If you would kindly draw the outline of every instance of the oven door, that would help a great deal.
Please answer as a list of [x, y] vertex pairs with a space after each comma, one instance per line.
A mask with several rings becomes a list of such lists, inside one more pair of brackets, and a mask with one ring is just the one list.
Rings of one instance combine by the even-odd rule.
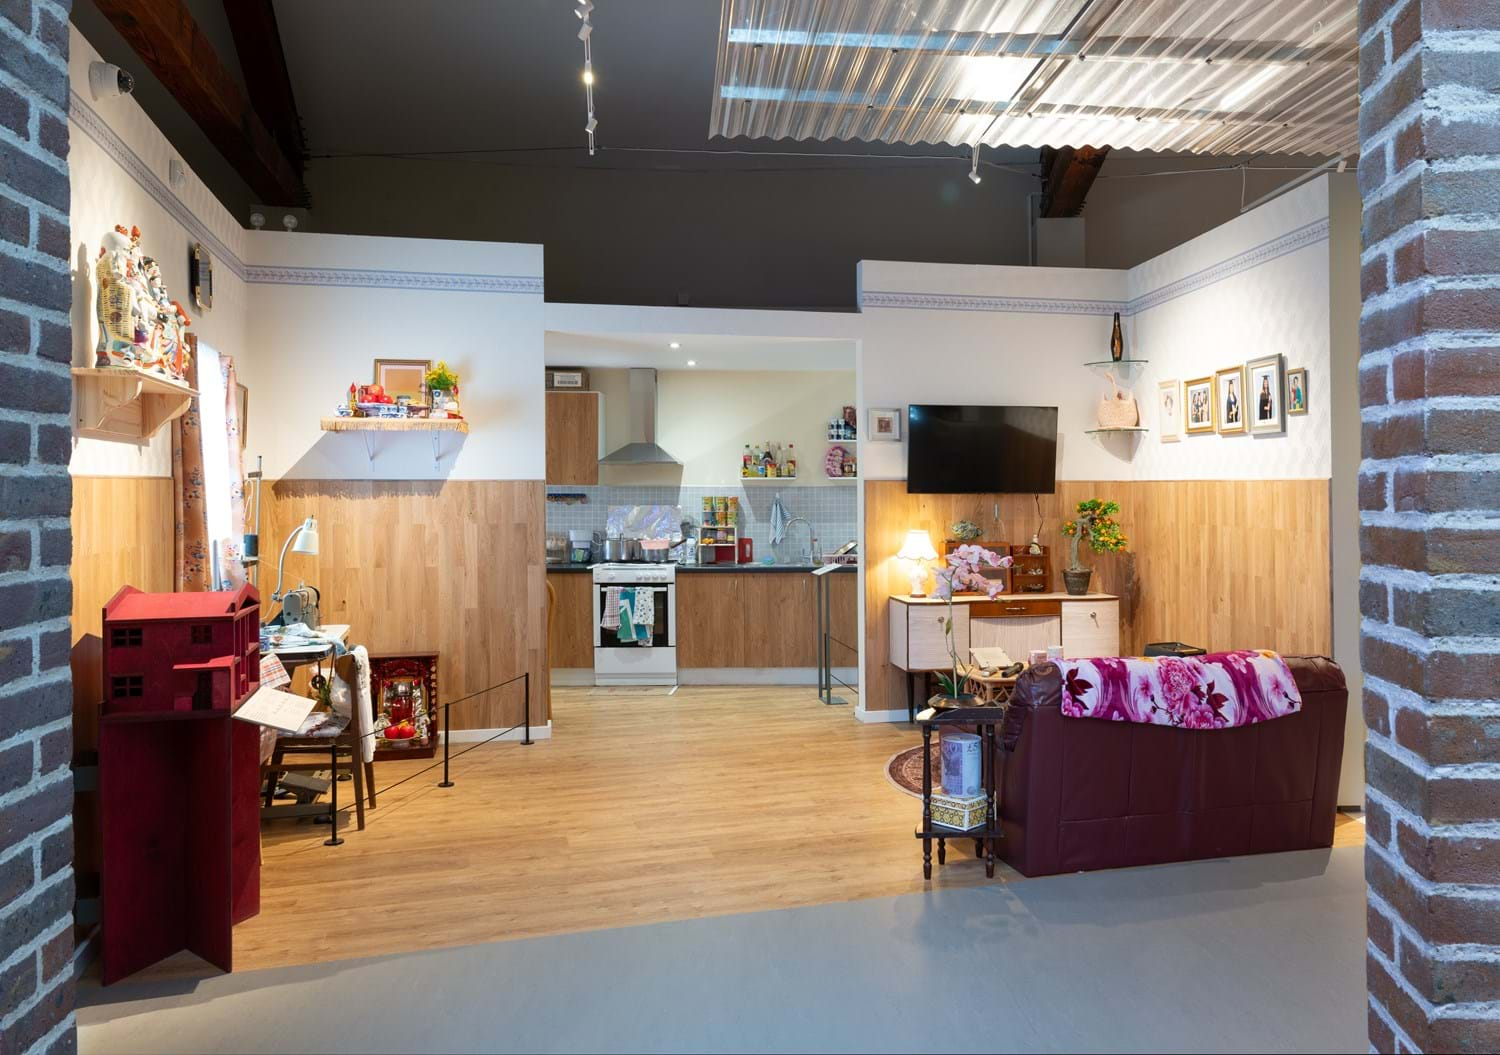
[[[651, 630], [651, 647], [675, 647], [675, 584], [662, 584], [658, 583], [624, 587], [638, 591], [652, 591], [654, 604], [654, 620]], [[594, 644], [596, 648], [611, 649], [641, 649], [647, 647], [635, 641], [619, 641], [616, 631], [604, 629], [601, 624], [610, 586], [594, 583], [593, 613], [594, 617]]]

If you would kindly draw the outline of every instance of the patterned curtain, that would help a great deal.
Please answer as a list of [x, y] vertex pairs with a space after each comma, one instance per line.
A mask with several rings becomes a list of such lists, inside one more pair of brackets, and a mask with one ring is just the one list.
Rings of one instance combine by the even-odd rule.
[[[187, 411], [172, 422], [172, 460], [175, 504], [174, 587], [177, 592], [199, 592], [211, 589], [211, 571], [206, 508], [199, 398], [193, 398]], [[189, 334], [190, 360], [187, 378], [188, 384], [196, 390], [198, 384], [197, 339]]]
[[243, 550], [245, 482], [242, 453], [242, 424], [239, 419], [239, 403], [237, 375], [232, 357], [220, 355], [219, 361], [225, 396], [225, 415], [228, 449], [228, 473], [230, 508], [230, 533], [227, 539], [220, 540], [220, 569], [227, 588], [236, 588], [247, 581]]

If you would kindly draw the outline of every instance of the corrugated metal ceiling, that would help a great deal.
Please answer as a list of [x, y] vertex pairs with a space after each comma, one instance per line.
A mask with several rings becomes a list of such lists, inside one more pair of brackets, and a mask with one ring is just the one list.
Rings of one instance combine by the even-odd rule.
[[723, 0], [711, 134], [719, 136], [1025, 146], [1090, 146], [1230, 154], [1258, 152], [1353, 156], [1357, 151], [1357, 11], [1351, 0]]

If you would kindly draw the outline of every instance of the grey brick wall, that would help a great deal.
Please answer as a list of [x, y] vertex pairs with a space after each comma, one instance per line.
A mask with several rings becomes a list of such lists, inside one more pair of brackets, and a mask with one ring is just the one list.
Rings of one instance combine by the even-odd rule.
[[1500, 177], [1500, 3], [1495, 0], [1362, 0], [1360, 5], [1361, 145], [1359, 180], [1364, 201], [1360, 383], [1363, 441], [1360, 487], [1362, 649], [1366, 722], [1369, 1036], [1376, 1051], [1500, 1051], [1500, 576]]
[[74, 1051], [76, 1043], [73, 1019], [72, 712], [69, 662], [71, 585], [69, 579], [71, 486], [66, 467], [70, 452], [70, 320], [67, 27], [68, 4], [42, 0], [0, 0], [0, 1054]]

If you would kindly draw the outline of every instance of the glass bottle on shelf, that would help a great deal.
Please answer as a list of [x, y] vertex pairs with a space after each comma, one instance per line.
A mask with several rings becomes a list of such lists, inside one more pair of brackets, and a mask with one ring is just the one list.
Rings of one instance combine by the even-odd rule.
[[788, 444], [788, 450], [785, 463], [785, 475], [789, 477], [795, 477], [797, 474], [797, 466], [795, 452], [795, 444]]
[[1121, 326], [1120, 312], [1115, 312], [1113, 316], [1113, 323], [1110, 344], [1111, 360], [1119, 363], [1123, 357], [1123, 338]]

